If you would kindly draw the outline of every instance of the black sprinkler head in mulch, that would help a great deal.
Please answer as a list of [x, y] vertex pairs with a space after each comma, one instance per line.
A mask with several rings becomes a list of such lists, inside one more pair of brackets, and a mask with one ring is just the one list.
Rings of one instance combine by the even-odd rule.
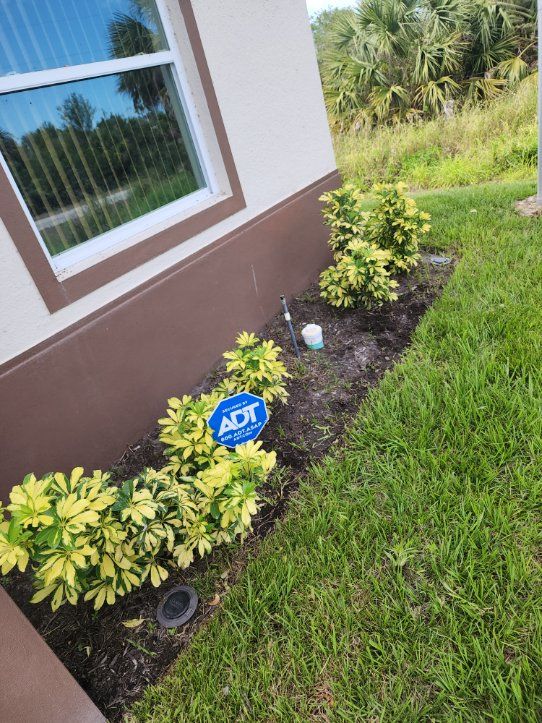
[[194, 588], [187, 586], [176, 586], [169, 591], [162, 599], [157, 608], [157, 620], [163, 627], [170, 628], [177, 627], [187, 623], [194, 615], [198, 602], [198, 596]]

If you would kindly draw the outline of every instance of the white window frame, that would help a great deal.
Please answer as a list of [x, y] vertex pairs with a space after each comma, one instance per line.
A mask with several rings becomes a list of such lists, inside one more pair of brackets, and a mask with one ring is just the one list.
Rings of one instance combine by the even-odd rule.
[[16, 91], [29, 90], [68, 82], [101, 77], [128, 71], [164, 65], [171, 68], [173, 79], [205, 185], [201, 188], [183, 197], [105, 232], [56, 255], [51, 255], [4, 157], [0, 151], [0, 163], [21, 205], [29, 223], [50, 265], [57, 276], [63, 276], [73, 268], [84, 262], [92, 262], [92, 257], [97, 256], [95, 263], [99, 261], [104, 251], [112, 251], [118, 245], [125, 249], [127, 240], [138, 235], [138, 242], [151, 235], [153, 226], [172, 220], [178, 222], [188, 217], [203, 204], [207, 204], [211, 198], [220, 196], [219, 187], [192, 97], [190, 93], [179, 46], [169, 15], [165, 0], [155, 0], [164, 33], [169, 49], [155, 53], [10, 75], [0, 76], [0, 95]]

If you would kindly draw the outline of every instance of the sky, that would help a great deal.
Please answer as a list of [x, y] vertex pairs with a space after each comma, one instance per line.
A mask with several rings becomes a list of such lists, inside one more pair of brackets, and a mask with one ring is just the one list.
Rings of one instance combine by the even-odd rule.
[[309, 13], [311, 15], [329, 7], [347, 7], [353, 5], [353, 0], [306, 0]]

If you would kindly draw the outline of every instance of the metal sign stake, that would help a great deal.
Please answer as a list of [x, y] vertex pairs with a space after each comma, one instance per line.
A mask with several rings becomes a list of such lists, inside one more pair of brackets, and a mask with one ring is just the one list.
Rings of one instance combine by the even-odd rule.
[[295, 352], [297, 358], [300, 360], [301, 356], [297, 342], [294, 329], [292, 323], [286, 300], [284, 295], [281, 295], [280, 298], [281, 303], [285, 320], [286, 320], [289, 330], [291, 339]]

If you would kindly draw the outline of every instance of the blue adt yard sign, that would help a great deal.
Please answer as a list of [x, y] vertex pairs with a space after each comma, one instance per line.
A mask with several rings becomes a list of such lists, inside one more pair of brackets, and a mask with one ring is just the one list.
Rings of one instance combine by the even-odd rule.
[[257, 438], [261, 432], [269, 417], [264, 399], [248, 392], [242, 392], [221, 401], [208, 419], [208, 423], [212, 430], [213, 439], [221, 445], [232, 448]]

